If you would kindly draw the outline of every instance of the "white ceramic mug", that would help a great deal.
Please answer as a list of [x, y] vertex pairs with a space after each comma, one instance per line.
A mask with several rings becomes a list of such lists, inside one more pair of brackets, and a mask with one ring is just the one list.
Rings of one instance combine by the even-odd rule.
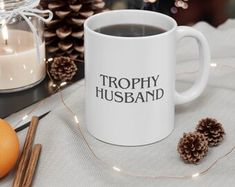
[[[171, 18], [165, 15], [154, 12], [139, 10], [118, 10], [97, 14], [87, 19], [84, 25], [85, 33], [85, 75], [86, 97], [85, 112], [86, 110], [86, 125], [89, 132], [98, 139], [112, 144], [132, 146], [149, 144], [161, 140], [169, 135], [174, 128], [175, 105], [185, 103], [196, 99], [203, 91], [207, 83], [209, 71], [210, 52], [206, 39], [202, 34], [192, 28], [183, 26], [177, 27], [177, 23]], [[191, 89], [179, 94], [175, 89], [175, 78], [176, 52], [177, 42], [184, 37], [190, 37], [195, 38], [199, 46], [200, 56], [200, 62], [199, 75]], [[117, 24], [144, 24], [159, 27], [167, 31], [157, 35], [138, 37], [121, 37], [102, 34], [95, 31], [97, 28]]]

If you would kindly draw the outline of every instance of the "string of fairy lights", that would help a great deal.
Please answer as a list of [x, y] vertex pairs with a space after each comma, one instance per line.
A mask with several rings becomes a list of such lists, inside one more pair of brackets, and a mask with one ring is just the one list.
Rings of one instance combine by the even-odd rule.
[[[71, 116], [71, 118], [77, 126], [83, 140], [85, 144], [96, 161], [97, 161], [104, 167], [115, 172], [117, 172], [124, 175], [134, 177], [138, 177], [148, 179], [193, 179], [198, 177], [202, 175], [208, 174], [212, 169], [217, 164], [222, 160], [224, 159], [232, 153], [233, 153], [235, 149], [235, 145], [229, 150], [225, 153], [223, 154], [219, 157], [206, 168], [195, 173], [190, 173], [183, 175], [147, 175], [140, 173], [135, 172], [131, 172], [127, 170], [114, 165], [103, 160], [99, 157], [93, 149], [86, 137], [80, 125], [79, 119], [75, 112], [72, 109], [66, 102], [64, 99], [61, 88], [67, 84], [68, 83], [64, 82], [58, 85], [54, 84], [51, 85], [56, 88], [56, 92], [59, 93], [61, 102], [65, 108]], [[20, 122], [22, 122], [29, 118], [32, 113], [40, 106], [44, 103], [45, 99], [40, 102], [32, 109], [25, 115], [21, 118], [21, 119], [16, 125], [17, 128], [20, 124]], [[219, 67], [228, 68], [234, 70], [235, 70], [235, 67], [229, 65], [225, 65], [221, 64], [212, 63], [209, 65], [213, 68]], [[196, 70], [192, 72], [186, 72], [176, 73], [178, 74], [182, 74], [195, 73], [199, 72]]]

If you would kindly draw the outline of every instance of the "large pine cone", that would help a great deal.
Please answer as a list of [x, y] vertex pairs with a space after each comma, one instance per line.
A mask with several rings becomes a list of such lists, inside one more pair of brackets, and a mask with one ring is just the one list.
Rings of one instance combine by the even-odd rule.
[[200, 120], [196, 128], [196, 131], [200, 133], [204, 134], [208, 142], [208, 145], [212, 147], [213, 146], [217, 146], [224, 138], [225, 132], [223, 128], [221, 123], [220, 123], [215, 119], [210, 118], [207, 118]]
[[177, 150], [179, 153], [181, 158], [186, 162], [195, 164], [199, 162], [201, 159], [205, 157], [208, 151], [208, 143], [205, 136], [203, 134], [196, 132], [192, 132], [188, 133], [184, 133], [183, 137], [180, 140], [178, 144]]
[[46, 48], [48, 57], [63, 56], [68, 56], [73, 59], [83, 60], [84, 54], [84, 44], [83, 37], [84, 33], [83, 28], [83, 24], [86, 19], [94, 14], [101, 12], [104, 8], [105, 4], [102, 0], [41, 0], [40, 6], [41, 5], [43, 9], [48, 9], [52, 11], [54, 15], [52, 20], [46, 24], [44, 34], [46, 42]]

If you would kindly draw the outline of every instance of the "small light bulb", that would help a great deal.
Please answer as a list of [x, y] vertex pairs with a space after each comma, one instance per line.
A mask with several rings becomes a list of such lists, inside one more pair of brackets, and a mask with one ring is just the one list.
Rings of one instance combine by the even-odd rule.
[[79, 123], [78, 117], [76, 116], [74, 116], [74, 119], [77, 124]]
[[121, 170], [121, 169], [115, 166], [113, 166], [112, 169], [118, 172], [122, 171]]
[[215, 63], [211, 63], [210, 66], [213, 67], [217, 67], [217, 64]]
[[62, 87], [66, 85], [67, 83], [68, 82], [63, 82], [59, 85]]
[[24, 120], [28, 118], [28, 115], [26, 115], [21, 119]]
[[188, 4], [186, 3], [184, 3], [182, 7], [183, 9], [187, 9], [188, 8]]
[[196, 173], [192, 175], [192, 178], [195, 178], [199, 176], [200, 174], [201, 173]]
[[49, 62], [53, 61], [53, 58], [49, 58], [48, 60]]
[[171, 13], [176, 14], [178, 11], [179, 10], [175, 7], [173, 7], [170, 9]]

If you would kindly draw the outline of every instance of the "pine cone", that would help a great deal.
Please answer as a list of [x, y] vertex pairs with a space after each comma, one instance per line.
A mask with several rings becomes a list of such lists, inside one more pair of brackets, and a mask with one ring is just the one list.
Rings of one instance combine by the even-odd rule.
[[205, 157], [208, 151], [208, 143], [204, 135], [200, 133], [196, 132], [190, 132], [188, 133], [184, 133], [183, 137], [180, 140], [178, 144], [177, 151], [179, 152], [180, 156], [185, 162], [192, 163], [196, 164], [197, 163], [203, 158]]
[[52, 78], [56, 81], [62, 82], [64, 81], [68, 81], [72, 80], [72, 79], [76, 73], [77, 69], [77, 67], [72, 59], [68, 57], [55, 57], [49, 66], [49, 72]]
[[208, 144], [210, 147], [215, 146], [217, 146], [224, 138], [225, 133], [221, 123], [217, 122], [217, 120], [215, 119], [210, 118], [207, 118], [200, 120], [196, 128], [196, 131], [200, 133], [204, 134], [208, 142]]
[[46, 48], [48, 57], [63, 56], [68, 56], [73, 59], [83, 60], [84, 54], [84, 44], [83, 37], [84, 33], [83, 28], [83, 24], [86, 19], [94, 14], [98, 13], [103, 11], [105, 4], [102, 0], [41, 0], [40, 6], [41, 5], [43, 9], [48, 9], [52, 11], [54, 15], [51, 21], [45, 25], [45, 30], [44, 34], [46, 42]]

